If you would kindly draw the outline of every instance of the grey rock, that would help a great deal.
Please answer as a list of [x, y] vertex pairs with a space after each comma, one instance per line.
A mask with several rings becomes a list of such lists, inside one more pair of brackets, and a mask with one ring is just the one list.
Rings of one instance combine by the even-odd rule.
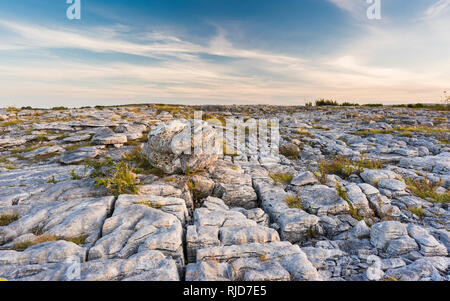
[[[215, 130], [205, 122], [199, 121], [194, 123], [177, 121], [174, 121], [168, 124], [164, 124], [157, 127], [150, 132], [148, 136], [148, 141], [143, 148], [142, 153], [152, 165], [160, 168], [169, 174], [177, 173], [182, 171], [189, 172], [200, 170], [206, 168], [216, 161], [218, 156]], [[191, 135], [191, 126], [194, 128]]]
[[309, 187], [307, 187], [300, 192], [300, 198], [303, 203], [304, 208], [310, 212], [320, 216], [321, 215], [326, 215], [330, 214], [333, 215], [345, 213], [349, 211], [349, 206], [347, 202], [343, 199], [339, 197], [336, 190], [323, 185], [316, 185]]
[[221, 198], [228, 206], [233, 207], [241, 207], [247, 209], [257, 208], [257, 196], [254, 190], [251, 186], [246, 186], [235, 184], [226, 184], [220, 183], [215, 186], [214, 192], [214, 196]]
[[379, 249], [383, 249], [387, 246], [389, 242], [395, 239], [408, 235], [408, 233], [405, 225], [398, 222], [392, 221], [381, 222], [376, 224], [371, 227], [370, 240], [375, 247]]
[[387, 249], [387, 253], [395, 256], [397, 255], [401, 255], [406, 254], [412, 251], [415, 251], [419, 249], [418, 245], [414, 239], [408, 236], [404, 236], [399, 238], [391, 240], [388, 245]]
[[408, 226], [408, 232], [411, 237], [415, 239], [420, 246], [420, 252], [425, 256], [447, 256], [448, 252], [446, 247], [437, 240], [425, 229], [416, 225], [410, 224]]
[[293, 179], [292, 178], [291, 185], [300, 186], [315, 184], [318, 184], [318, 181], [314, 174], [312, 172], [306, 171], [307, 172], [302, 172], [298, 173]]

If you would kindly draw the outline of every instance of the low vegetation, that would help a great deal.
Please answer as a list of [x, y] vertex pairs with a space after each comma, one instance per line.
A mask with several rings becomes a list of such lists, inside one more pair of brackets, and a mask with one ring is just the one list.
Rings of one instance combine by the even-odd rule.
[[54, 236], [54, 235], [47, 234], [45, 235], [41, 235], [39, 236], [35, 239], [31, 241], [26, 241], [14, 244], [12, 249], [16, 251], [20, 252], [24, 251], [30, 247], [35, 245], [47, 242], [62, 240], [68, 241], [74, 243], [78, 245], [82, 245], [86, 244], [87, 235], [82, 235], [75, 237], [70, 237], [66, 238]]
[[287, 158], [293, 160], [298, 160], [300, 155], [300, 150], [297, 146], [291, 145], [282, 145], [280, 148], [280, 153]]
[[290, 195], [285, 197], [285, 201], [289, 208], [295, 208], [304, 210], [303, 204], [302, 203], [298, 197], [293, 195]]
[[42, 235], [32, 241], [26, 241], [14, 244], [12, 249], [16, 251], [20, 252], [24, 251], [30, 247], [41, 243], [53, 241], [57, 241], [59, 239], [55, 236], [51, 235]]
[[425, 215], [424, 210], [422, 207], [408, 207], [407, 210], [412, 213], [419, 217], [420, 218], [421, 218]]
[[144, 156], [142, 155], [140, 147], [136, 147], [133, 151], [129, 153], [122, 156], [122, 161], [131, 166], [133, 169], [135, 173], [140, 174], [150, 175], [151, 174], [159, 177], [163, 177], [164, 175], [164, 171], [159, 168], [152, 166]]
[[18, 220], [19, 219], [19, 215], [15, 214], [3, 214], [1, 215], [0, 216], [0, 226], [7, 226], [12, 223]]
[[448, 128], [420, 126], [421, 127], [406, 127], [401, 126], [390, 129], [370, 129], [358, 130], [354, 132], [355, 135], [359, 135], [366, 136], [378, 134], [390, 134], [397, 133], [403, 136], [411, 137], [415, 133], [424, 133], [428, 134], [441, 133], [446, 133], [450, 132]]
[[288, 173], [272, 173], [268, 175], [277, 183], [285, 184], [289, 184], [292, 180], [293, 179], [293, 175]]
[[332, 174], [337, 175], [342, 178], [347, 178], [353, 174], [358, 174], [358, 175], [364, 171], [364, 169], [380, 169], [384, 167], [380, 160], [370, 159], [365, 156], [361, 156], [358, 161], [352, 161], [347, 158], [339, 156], [331, 160], [325, 160], [319, 161], [318, 171], [316, 175], [321, 183], [324, 184], [327, 182], [327, 175]]
[[442, 185], [442, 179], [435, 184], [426, 177], [422, 180], [418, 180], [406, 179], [407, 188], [415, 195], [423, 199], [427, 200], [431, 202], [442, 203], [450, 203], [450, 193], [448, 192], [444, 193], [440, 193], [436, 190]]
[[323, 99], [318, 99], [320, 100], [316, 100], [315, 103], [316, 106], [337, 106], [340, 105], [336, 102], [338, 101]]
[[95, 168], [91, 176], [95, 177], [95, 183], [98, 187], [102, 186], [113, 192], [115, 195], [126, 194], [124, 193], [133, 194], [137, 194], [138, 190], [136, 176], [132, 169], [124, 161], [119, 163], [112, 163], [112, 165], [106, 165]]
[[138, 202], [135, 203], [141, 205], [151, 208], [156, 209], [161, 209], [162, 207], [163, 206], [159, 204], [155, 204], [149, 201], [140, 201]]

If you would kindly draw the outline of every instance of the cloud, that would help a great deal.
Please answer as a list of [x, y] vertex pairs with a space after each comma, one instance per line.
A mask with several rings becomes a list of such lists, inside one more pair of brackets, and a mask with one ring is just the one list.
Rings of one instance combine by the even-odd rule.
[[353, 17], [360, 19], [366, 18], [366, 13], [368, 5], [365, 0], [327, 0], [335, 5], [339, 8], [350, 13]]
[[425, 19], [430, 18], [435, 18], [439, 16], [444, 12], [450, 7], [450, 0], [438, 0], [437, 2], [432, 5], [425, 11], [424, 16]]
[[[131, 28], [119, 25], [109, 28], [96, 27], [84, 32], [52, 27], [38, 27], [11, 21], [0, 21], [0, 25], [15, 34], [3, 39], [0, 51], [11, 52], [24, 50], [35, 55], [39, 49], [38, 60], [14, 61], [0, 58], [0, 103], [10, 100], [27, 105], [43, 105], [35, 102], [43, 101], [48, 107], [52, 103], [60, 104], [62, 99], [77, 105], [156, 101], [195, 103], [248, 103], [297, 104], [320, 97], [328, 97], [343, 101], [374, 102], [413, 102], [438, 100], [441, 92], [450, 81], [450, 74], [441, 68], [450, 62], [450, 57], [443, 51], [439, 56], [437, 43], [447, 49], [450, 42], [445, 36], [449, 21], [437, 18], [413, 28], [367, 27], [365, 35], [354, 37], [347, 45], [332, 49], [317, 59], [312, 59], [270, 51], [241, 47], [230, 42], [225, 28], [218, 28], [218, 33], [203, 44], [193, 42], [189, 39], [162, 32], [136, 32]], [[142, 57], [138, 62], [115, 60], [90, 61], [79, 58], [74, 62], [69, 58], [55, 56], [54, 49], [79, 49], [96, 53], [121, 53], [134, 55]], [[425, 64], [419, 65], [421, 59], [426, 58]], [[386, 64], [386, 58], [396, 62]], [[414, 57], [407, 57], [407, 53], [414, 53]], [[218, 57], [226, 58], [225, 62]]]

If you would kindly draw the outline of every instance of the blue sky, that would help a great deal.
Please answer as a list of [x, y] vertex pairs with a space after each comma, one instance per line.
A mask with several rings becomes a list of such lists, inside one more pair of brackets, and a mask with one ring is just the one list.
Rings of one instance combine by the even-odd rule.
[[439, 102], [444, 90], [450, 90], [450, 0], [381, 0], [381, 20], [369, 20], [365, 14], [369, 5], [365, 0], [161, 0], [134, 1], [116, 0], [81, 0], [81, 20], [68, 20], [65, 13], [69, 5], [65, 0], [21, 0], [0, 2], [0, 106], [75, 106], [157, 102], [195, 104], [211, 103], [216, 104], [301, 104], [321, 97], [363, 103], [379, 102], [393, 103]]

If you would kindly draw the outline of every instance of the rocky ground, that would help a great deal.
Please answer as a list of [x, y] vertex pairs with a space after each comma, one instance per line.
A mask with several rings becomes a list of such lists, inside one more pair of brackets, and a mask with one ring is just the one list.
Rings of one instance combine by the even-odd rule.
[[[11, 280], [351, 280], [449, 280], [450, 220], [450, 157], [448, 112], [402, 108], [332, 107], [217, 106], [187, 107], [159, 105], [44, 110], [11, 108], [0, 110], [0, 278]], [[255, 118], [277, 119], [280, 129], [279, 158], [265, 149], [225, 151], [225, 155], [203, 154], [188, 155], [170, 150], [175, 140], [183, 148], [182, 131], [187, 123], [178, 120], [189, 119], [195, 110], [202, 110], [206, 119], [238, 118], [245, 121]], [[205, 123], [196, 124], [192, 138], [206, 143], [221, 126]]]

